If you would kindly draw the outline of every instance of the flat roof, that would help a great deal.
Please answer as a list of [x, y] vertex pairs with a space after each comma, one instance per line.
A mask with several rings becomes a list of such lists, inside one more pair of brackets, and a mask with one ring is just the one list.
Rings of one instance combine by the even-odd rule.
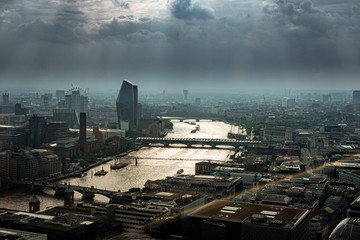
[[[190, 215], [194, 217], [203, 217], [222, 220], [237, 221], [241, 222], [250, 217], [254, 214], [259, 214], [269, 212], [278, 212], [272, 219], [277, 220], [281, 220], [287, 223], [295, 222], [304, 214], [309, 211], [307, 210], [296, 209], [290, 208], [286, 208], [278, 206], [273, 206], [247, 203], [230, 201], [216, 200], [202, 207]], [[230, 207], [237, 208], [237, 211], [233, 213], [223, 213], [221, 210], [225, 207]]]

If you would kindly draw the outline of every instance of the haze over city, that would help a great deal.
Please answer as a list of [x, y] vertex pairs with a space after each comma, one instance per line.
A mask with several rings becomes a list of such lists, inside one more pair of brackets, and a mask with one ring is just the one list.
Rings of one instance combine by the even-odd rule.
[[0, 84], [5, 87], [20, 87], [29, 86], [49, 88], [70, 88], [71, 84], [99, 89], [119, 88], [122, 79], [129, 79], [148, 89], [168, 88], [226, 89], [289, 88], [312, 89], [357, 89], [360, 65], [360, 13], [360, 3], [356, 0], [343, 1], [339, 0], [286, 0], [273, 1], [246, 0], [202, 1], [182, 0], [156, 1], [134, 0], [125, 1], [117, 0], [89, 0], [85, 1], [67, 0], [35, 0], [31, 1], [15, 0], [8, 0], [0, 2]]
[[273, 240], [319, 240], [360, 239], [360, 0], [30, 0], [0, 0], [0, 237], [5, 239], [138, 240]]

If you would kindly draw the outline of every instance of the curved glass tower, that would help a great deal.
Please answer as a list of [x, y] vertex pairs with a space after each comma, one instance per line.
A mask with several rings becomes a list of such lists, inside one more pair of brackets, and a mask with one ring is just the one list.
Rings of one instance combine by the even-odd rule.
[[132, 130], [136, 128], [137, 122], [137, 113], [138, 95], [138, 91], [137, 86], [132, 84], [129, 80], [124, 80], [123, 82], [116, 101], [117, 113], [119, 128], [125, 130]]

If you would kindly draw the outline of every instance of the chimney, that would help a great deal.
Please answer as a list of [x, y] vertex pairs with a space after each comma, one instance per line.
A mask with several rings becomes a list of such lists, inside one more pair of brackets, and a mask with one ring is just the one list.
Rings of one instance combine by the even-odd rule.
[[81, 153], [83, 156], [86, 152], [86, 114], [85, 112], [81, 112], [80, 115], [80, 139], [79, 137], [80, 149]]

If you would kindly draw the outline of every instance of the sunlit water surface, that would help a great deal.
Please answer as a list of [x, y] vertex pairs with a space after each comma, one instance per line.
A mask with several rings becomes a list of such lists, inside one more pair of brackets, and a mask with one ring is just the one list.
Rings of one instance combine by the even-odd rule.
[[[177, 170], [182, 169], [184, 170], [183, 174], [194, 174], [195, 164], [197, 162], [206, 160], [219, 161], [226, 161], [232, 149], [213, 149], [200, 147], [198, 148], [188, 148], [179, 145], [179, 146], [162, 147], [158, 146], [144, 147], [139, 150], [128, 155], [120, 160], [128, 163], [127, 167], [115, 170], [111, 170], [109, 166], [115, 162], [111, 161], [97, 167], [89, 170], [86, 176], [81, 178], [70, 178], [59, 181], [61, 183], [67, 182], [73, 185], [85, 186], [88, 187], [93, 186], [97, 188], [118, 191], [126, 191], [131, 188], [142, 188], [147, 180], [161, 179], [176, 174]], [[174, 120], [174, 131], [166, 136], [168, 138], [227, 138], [227, 133], [230, 129], [230, 125], [221, 122], [201, 121], [195, 124], [200, 125], [200, 131], [194, 133], [190, 133], [196, 126], [185, 122], [181, 122]], [[0, 192], [0, 207], [28, 211], [28, 201], [33, 194], [29, 189], [24, 187], [14, 189]], [[53, 197], [54, 190], [50, 189], [45, 189], [40, 193], [36, 193], [41, 202], [41, 209], [63, 204], [63, 197]], [[106, 202], [110, 199], [100, 195], [95, 195], [94, 202]], [[107, 170], [108, 174], [104, 176], [94, 176], [94, 172], [101, 169]], [[75, 201], [81, 201], [82, 194], [75, 192]], [[134, 164], [137, 157], [138, 165]], [[189, 121], [195, 122], [194, 119]]]

